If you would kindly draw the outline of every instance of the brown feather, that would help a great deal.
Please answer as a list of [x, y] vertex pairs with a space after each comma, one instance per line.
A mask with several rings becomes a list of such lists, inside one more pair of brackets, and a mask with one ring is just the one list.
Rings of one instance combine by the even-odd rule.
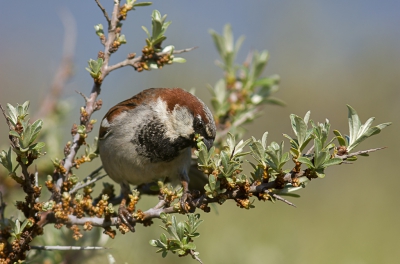
[[[173, 111], [176, 105], [187, 107], [191, 111], [194, 116], [200, 115], [203, 121], [207, 123], [209, 121], [207, 117], [204, 112], [202, 103], [195, 96], [188, 92], [180, 88], [151, 88], [143, 91], [134, 96], [133, 97], [119, 103], [110, 109], [103, 118], [102, 120], [107, 119], [108, 123], [112, 123], [115, 117], [119, 115], [121, 112], [128, 111], [133, 109], [137, 106], [147, 102], [155, 101], [159, 96], [163, 101], [167, 102], [167, 107], [169, 111]], [[99, 138], [103, 138], [108, 132], [108, 127], [101, 126], [99, 133]]]

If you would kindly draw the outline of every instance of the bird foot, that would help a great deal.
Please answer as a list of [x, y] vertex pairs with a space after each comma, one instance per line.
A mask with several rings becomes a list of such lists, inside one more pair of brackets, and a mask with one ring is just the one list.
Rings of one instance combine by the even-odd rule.
[[183, 212], [186, 213], [193, 212], [195, 211], [195, 207], [192, 202], [192, 196], [190, 192], [188, 191], [182, 194], [180, 201], [180, 206]]
[[134, 218], [133, 218], [131, 213], [126, 209], [125, 205], [121, 204], [118, 209], [118, 222], [119, 224], [123, 224], [127, 226], [131, 232], [135, 232], [134, 226], [135, 226]]

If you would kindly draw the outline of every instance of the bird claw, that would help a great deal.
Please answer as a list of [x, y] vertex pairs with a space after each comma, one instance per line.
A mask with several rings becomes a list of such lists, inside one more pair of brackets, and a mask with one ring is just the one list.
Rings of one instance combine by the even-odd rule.
[[134, 225], [135, 227], [135, 222], [133, 221], [134, 219], [131, 214], [126, 208], [124, 205], [120, 205], [119, 209], [118, 210], [118, 222], [119, 224], [123, 224], [127, 226], [131, 232], [135, 232]]
[[192, 196], [190, 192], [184, 192], [181, 197], [180, 202], [180, 206], [183, 212], [185, 213], [194, 212], [195, 208], [192, 203]]

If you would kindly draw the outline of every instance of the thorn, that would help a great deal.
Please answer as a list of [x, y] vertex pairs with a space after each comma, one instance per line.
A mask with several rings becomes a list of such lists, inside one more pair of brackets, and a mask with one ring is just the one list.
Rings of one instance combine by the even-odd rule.
[[276, 194], [272, 193], [267, 190], [264, 191], [269, 194], [276, 199], [285, 203], [296, 208], [297, 208], [297, 206], [291, 202], [287, 200]]
[[352, 157], [358, 155], [367, 154], [371, 152], [374, 152], [380, 150], [388, 148], [386, 147], [380, 147], [378, 148], [370, 149], [356, 152], [348, 154], [347, 157]]
[[74, 91], [79, 94], [84, 98], [85, 102], [86, 103], [87, 103], [89, 99], [81, 92], [80, 92], [76, 90]]

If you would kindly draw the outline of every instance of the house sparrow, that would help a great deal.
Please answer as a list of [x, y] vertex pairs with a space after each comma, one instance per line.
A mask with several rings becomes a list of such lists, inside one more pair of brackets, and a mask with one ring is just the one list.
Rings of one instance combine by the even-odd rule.
[[206, 105], [197, 97], [179, 88], [152, 88], [143, 91], [133, 97], [122, 102], [111, 108], [102, 120], [99, 133], [99, 153], [105, 170], [112, 179], [126, 188], [129, 184], [138, 185], [151, 182], [161, 178], [168, 177], [175, 185], [180, 181], [184, 190], [181, 201], [181, 206], [184, 211], [189, 190], [188, 186], [189, 180], [188, 173], [191, 162], [191, 148], [196, 147], [195, 133], [203, 137], [203, 141], [208, 148], [212, 146], [215, 138], [216, 128], [212, 114]]

